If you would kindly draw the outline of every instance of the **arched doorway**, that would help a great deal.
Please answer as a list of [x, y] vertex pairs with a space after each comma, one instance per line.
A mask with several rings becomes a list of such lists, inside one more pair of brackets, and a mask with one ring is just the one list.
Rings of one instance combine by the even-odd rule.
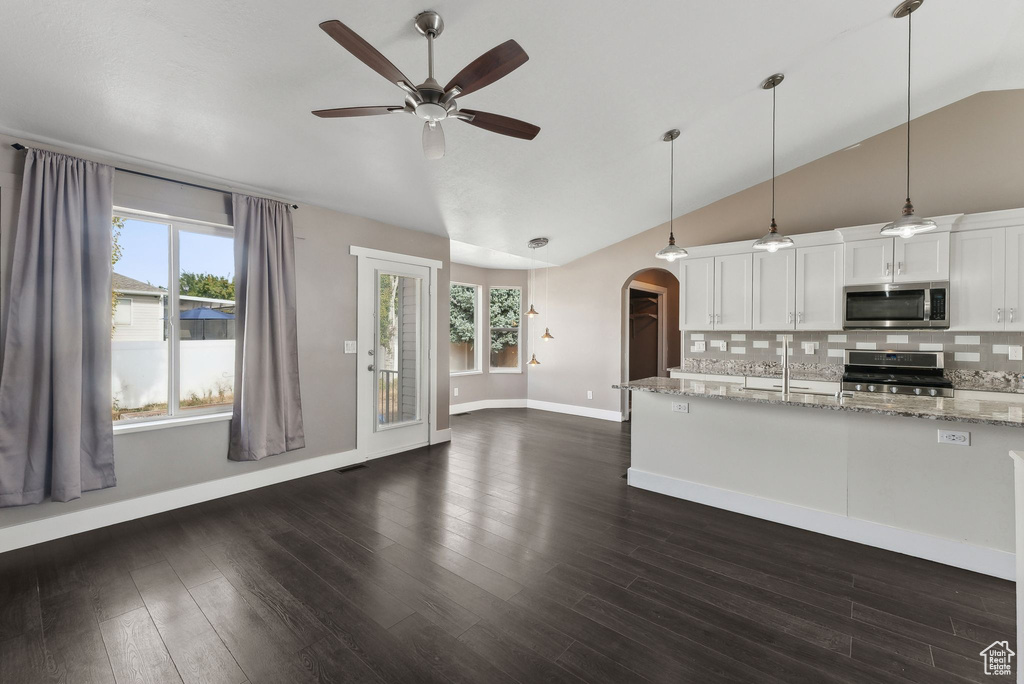
[[[635, 380], [653, 376], [668, 377], [668, 369], [679, 365], [681, 356], [681, 339], [679, 329], [679, 282], [674, 273], [661, 268], [651, 268], [638, 271], [627, 278], [622, 287], [621, 308], [622, 312], [621, 377], [623, 381]], [[623, 391], [622, 404], [623, 420], [628, 420], [631, 393]]]

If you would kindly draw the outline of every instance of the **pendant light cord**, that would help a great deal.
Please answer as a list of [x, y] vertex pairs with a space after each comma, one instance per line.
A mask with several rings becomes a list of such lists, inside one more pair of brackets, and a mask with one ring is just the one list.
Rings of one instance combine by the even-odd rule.
[[670, 143], [671, 147], [670, 158], [670, 234], [670, 239], [674, 240], [674, 152], [675, 138], [673, 138]]
[[775, 224], [775, 188], [776, 166], [776, 95], [777, 85], [772, 88], [773, 103], [772, 104], [772, 184], [771, 189], [772, 199], [771, 222], [773, 231]]
[[907, 15], [908, 23], [908, 53], [907, 58], [908, 70], [907, 93], [907, 128], [906, 132], [907, 140], [907, 163], [906, 176], [907, 200], [909, 203], [910, 197], [910, 176], [911, 154], [911, 81], [912, 31], [912, 12]]

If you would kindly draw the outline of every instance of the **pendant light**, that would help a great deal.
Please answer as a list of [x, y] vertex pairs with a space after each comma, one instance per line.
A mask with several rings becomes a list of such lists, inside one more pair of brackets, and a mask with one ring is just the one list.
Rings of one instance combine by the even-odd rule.
[[776, 134], [776, 88], [784, 79], [784, 74], [778, 73], [767, 78], [761, 85], [762, 89], [772, 91], [772, 182], [771, 186], [772, 204], [772, 215], [769, 232], [753, 244], [753, 248], [773, 253], [781, 249], [795, 247], [792, 239], [778, 233], [775, 215], [776, 148], [775, 144]]
[[906, 198], [901, 217], [883, 227], [880, 232], [882, 236], [894, 236], [909, 238], [917, 234], [931, 231], [936, 229], [937, 225], [933, 220], [915, 216], [914, 207], [910, 198], [911, 102], [911, 79], [912, 13], [922, 5], [924, 0], [906, 0], [894, 10], [893, 17], [898, 19], [906, 17], [908, 22], [907, 83], [907, 118], [906, 131], [907, 137], [906, 150], [907, 154], [906, 165]]
[[668, 245], [656, 253], [654, 257], [672, 262], [680, 258], [686, 257], [688, 254], [686, 250], [680, 247], [676, 246], [674, 234], [674, 142], [679, 136], [681, 132], [677, 129], [672, 129], [664, 134], [663, 141], [671, 143], [670, 166], [670, 233]]
[[536, 366], [541, 364], [540, 363], [536, 358], [536, 356], [534, 352], [531, 359], [528, 363], [528, 365], [532, 366]]
[[[548, 299], [548, 287], [550, 266], [545, 268], [545, 300], [545, 332], [541, 338], [545, 343], [554, 339], [550, 332], [548, 325], [548, 318], [550, 311], [550, 307]], [[547, 239], [545, 238], [545, 256], [547, 260], [546, 252], [547, 248]]]

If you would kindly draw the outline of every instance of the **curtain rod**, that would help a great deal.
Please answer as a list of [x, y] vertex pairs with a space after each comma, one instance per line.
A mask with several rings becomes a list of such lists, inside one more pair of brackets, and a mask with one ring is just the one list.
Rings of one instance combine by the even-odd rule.
[[[119, 167], [114, 167], [116, 171], [173, 183], [206, 190], [217, 192], [228, 195], [232, 195], [231, 191], [227, 191], [222, 189], [184, 181]], [[17, 151], [21, 151], [28, 148], [20, 143], [15, 143], [10, 146]], [[294, 209], [298, 209], [298, 205], [293, 204], [289, 205]]]

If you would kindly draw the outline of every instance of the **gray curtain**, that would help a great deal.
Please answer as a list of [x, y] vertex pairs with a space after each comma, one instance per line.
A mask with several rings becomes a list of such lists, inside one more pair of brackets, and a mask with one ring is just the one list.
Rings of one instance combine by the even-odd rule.
[[0, 507], [42, 502], [48, 494], [55, 502], [77, 499], [81, 492], [115, 486], [111, 405], [111, 233], [113, 168], [56, 153], [29, 149], [26, 154], [21, 201], [14, 242], [11, 284], [3, 305], [7, 308], [7, 326], [2, 341], [3, 361], [0, 373]]
[[236, 340], [233, 414], [230, 433], [229, 460], [255, 460], [304, 447], [304, 438], [299, 385], [293, 228], [291, 207], [278, 201], [235, 194], [232, 198], [235, 240], [236, 288]]

